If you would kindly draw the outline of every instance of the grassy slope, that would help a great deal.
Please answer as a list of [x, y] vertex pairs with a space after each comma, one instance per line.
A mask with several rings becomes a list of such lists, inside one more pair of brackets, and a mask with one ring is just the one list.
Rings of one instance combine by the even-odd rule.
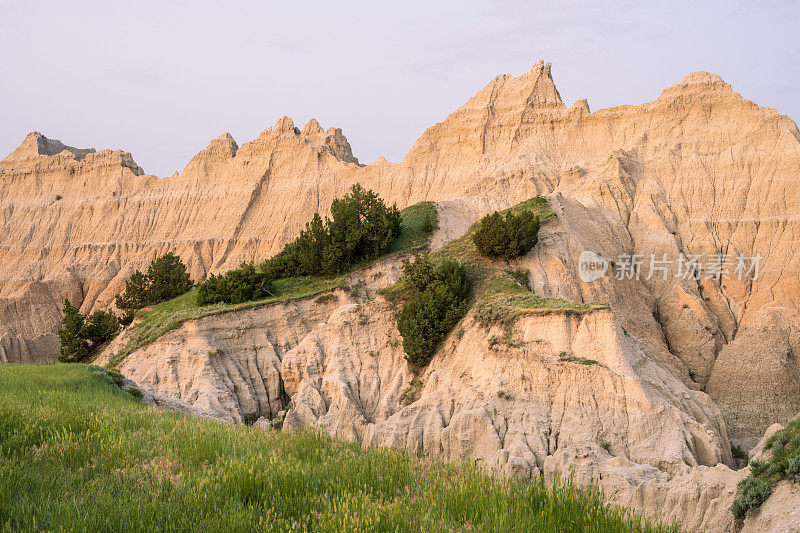
[[[110, 358], [108, 368], [115, 368], [132, 352], [152, 342], [166, 333], [177, 328], [186, 321], [227, 312], [308, 297], [338, 288], [345, 288], [345, 280], [348, 274], [333, 277], [309, 277], [281, 279], [275, 282], [276, 295], [270, 298], [233, 305], [221, 303], [198, 307], [196, 292], [192, 291], [174, 299], [139, 311], [137, 315], [141, 320], [137, 322], [130, 340], [122, 349]], [[417, 251], [426, 246], [429, 235], [436, 228], [436, 208], [434, 202], [421, 202], [401, 210], [403, 219], [400, 235], [393, 245], [391, 253]]]
[[800, 483], [800, 416], [787, 424], [787, 426], [769, 438], [765, 447], [772, 453], [767, 461], [750, 461], [751, 474], [739, 483], [740, 495], [732, 509], [735, 515], [739, 513], [749, 513], [757, 509], [770, 493], [775, 484], [785, 479]]
[[[504, 268], [507, 264], [504, 260], [491, 261], [480, 256], [472, 240], [472, 235], [477, 223], [463, 236], [450, 242], [431, 254], [434, 260], [449, 258], [464, 261], [474, 282], [475, 316], [486, 322], [510, 322], [522, 314], [548, 314], [552, 313], [583, 314], [601, 309], [608, 309], [608, 303], [579, 303], [566, 300], [540, 297], [521, 285], [510, 271]], [[150, 343], [189, 320], [222, 313], [316, 295], [337, 288], [345, 288], [346, 274], [337, 277], [321, 278], [310, 277], [279, 280], [275, 284], [277, 295], [269, 298], [235, 305], [217, 304], [198, 307], [194, 291], [169, 301], [137, 312], [139, 318], [129, 342], [110, 358], [108, 368], [115, 368], [132, 352]], [[403, 219], [402, 232], [392, 248], [392, 253], [421, 251], [425, 248], [430, 234], [435, 228], [436, 209], [434, 202], [421, 202], [402, 210]], [[556, 217], [545, 198], [535, 197], [512, 207], [510, 211], [529, 209], [538, 215], [543, 224]], [[381, 292], [390, 299], [402, 298], [404, 290], [402, 282]]]
[[760, 475], [773, 482], [777, 482], [788, 477], [800, 482], [800, 469], [793, 464], [800, 460], [800, 416], [788, 423], [786, 427], [769, 438], [766, 445], [771, 451], [771, 457], [767, 466]]
[[626, 511], [602, 505], [596, 495], [565, 487], [549, 494], [540, 482], [522, 483], [495, 479], [470, 466], [447, 465], [386, 450], [368, 450], [313, 433], [286, 435], [255, 427], [227, 425], [148, 408], [118, 388], [102, 370], [77, 364], [40, 366], [0, 365], [0, 531], [40, 530], [140, 531], [145, 530], [218, 530], [417, 531], [636, 531], [642, 524]]
[[[473, 281], [474, 304], [476, 317], [485, 322], [510, 322], [517, 317], [524, 314], [583, 314], [598, 310], [610, 308], [607, 303], [579, 303], [563, 299], [545, 298], [537, 295], [521, 284], [509, 267], [511, 264], [502, 259], [492, 261], [480, 255], [472, 239], [473, 233], [480, 224], [476, 222], [464, 236], [449, 242], [431, 254], [431, 259], [437, 261], [448, 259], [459, 260], [465, 264]], [[543, 225], [555, 218], [555, 214], [544, 197], [537, 196], [507, 210], [514, 212], [527, 209], [533, 211], [539, 218]], [[382, 292], [390, 299], [402, 299], [405, 289], [402, 282]]]

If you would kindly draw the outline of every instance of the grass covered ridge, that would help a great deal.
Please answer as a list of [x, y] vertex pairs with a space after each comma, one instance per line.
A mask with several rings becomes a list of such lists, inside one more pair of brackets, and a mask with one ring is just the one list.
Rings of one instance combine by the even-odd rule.
[[137, 316], [142, 320], [131, 326], [134, 330], [131, 337], [124, 347], [109, 359], [108, 368], [116, 368], [130, 353], [154, 341], [163, 335], [179, 327], [187, 321], [229, 312], [313, 296], [339, 288], [345, 288], [346, 274], [334, 277], [319, 278], [311, 277], [287, 278], [276, 280], [273, 284], [276, 295], [264, 299], [234, 304], [217, 303], [200, 307], [197, 302], [197, 291], [194, 290], [171, 300], [138, 311]]
[[[437, 263], [447, 260], [458, 260], [465, 265], [473, 283], [473, 306], [475, 318], [486, 324], [501, 323], [509, 325], [519, 316], [527, 314], [550, 314], [554, 313], [579, 315], [610, 308], [607, 303], [580, 303], [562, 299], [541, 297], [532, 292], [527, 284], [527, 271], [508, 269], [506, 260], [488, 260], [478, 252], [472, 237], [473, 233], [481, 225], [479, 221], [473, 225], [465, 235], [448, 243], [430, 254], [430, 260]], [[556, 217], [545, 197], [537, 196], [514, 206], [500, 213], [530, 210], [538, 217], [542, 226]], [[382, 294], [392, 301], [403, 301], [406, 297], [407, 289], [402, 281], [392, 287], [383, 290]]]
[[[181, 326], [184, 322], [218, 314], [314, 296], [339, 288], [347, 289], [345, 281], [350, 272], [367, 265], [356, 265], [352, 271], [337, 276], [327, 277], [296, 277], [279, 279], [273, 282], [273, 289], [276, 295], [267, 298], [236, 304], [219, 303], [203, 306], [197, 305], [197, 291], [192, 291], [171, 300], [137, 311], [136, 316], [141, 319], [135, 325], [129, 342], [109, 359], [108, 368], [116, 368], [130, 353], [154, 341], [163, 335]], [[437, 215], [435, 202], [421, 202], [401, 210], [401, 233], [392, 246], [391, 253], [418, 251], [426, 246], [430, 235], [437, 228]]]
[[286, 435], [262, 428], [222, 424], [149, 408], [115, 386], [106, 372], [79, 364], [36, 366], [0, 365], [0, 517], [0, 531], [43, 530], [126, 531], [252, 531], [450, 531], [460, 529], [479, 531], [546, 531], [595, 532], [662, 531], [622, 509], [603, 505], [597, 495], [567, 486], [549, 492], [542, 484], [494, 479], [472, 465], [448, 465], [392, 451], [367, 449], [312, 433]]
[[428, 240], [432, 232], [436, 229], [438, 224], [436, 206], [435, 202], [429, 201], [423, 201], [401, 210], [402, 219], [400, 236], [396, 239], [391, 248], [391, 252], [418, 251], [427, 247]]

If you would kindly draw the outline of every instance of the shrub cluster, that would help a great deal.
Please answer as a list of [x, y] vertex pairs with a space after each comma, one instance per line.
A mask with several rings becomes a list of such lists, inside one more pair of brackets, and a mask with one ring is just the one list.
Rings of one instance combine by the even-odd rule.
[[117, 308], [125, 312], [121, 321], [126, 325], [132, 321], [134, 312], [139, 309], [171, 299], [186, 293], [193, 285], [185, 266], [179, 257], [170, 252], [150, 262], [146, 275], [137, 269], [126, 283], [125, 291], [117, 296], [115, 301]]
[[197, 295], [198, 306], [221, 302], [235, 304], [267, 297], [273, 295], [272, 283], [264, 273], [257, 272], [252, 263], [242, 263], [239, 269], [231, 270], [222, 275], [212, 275], [204, 282], [198, 286]]
[[538, 241], [538, 233], [540, 225], [539, 218], [531, 211], [525, 210], [518, 213], [507, 212], [504, 217], [501, 213], [495, 212], [482, 218], [478, 227], [473, 234], [473, 240], [478, 250], [482, 255], [492, 258], [500, 257], [510, 259], [524, 255], [534, 247]]
[[285, 246], [282, 251], [256, 268], [251, 264], [243, 263], [239, 268], [220, 275], [212, 275], [203, 283], [198, 286], [198, 305], [205, 305], [220, 302], [234, 304], [264, 298], [274, 294], [273, 281], [291, 277], [335, 275], [346, 271], [359, 261], [372, 260], [389, 251], [400, 235], [402, 218], [396, 206], [388, 207], [377, 194], [355, 184], [344, 198], [334, 200], [331, 205], [331, 216], [323, 220], [317, 212], [297, 238]]
[[750, 462], [750, 475], [738, 483], [740, 494], [731, 507], [731, 511], [737, 519], [742, 519], [752, 511], [756, 510], [769, 496], [774, 485], [784, 479], [800, 483], [800, 418], [796, 418], [783, 429], [773, 435], [767, 442], [767, 447], [772, 451], [768, 461], [754, 460]]
[[282, 251], [262, 265], [261, 269], [271, 279], [298, 276], [336, 275], [345, 271], [354, 264], [364, 260], [372, 260], [389, 251], [396, 238], [400, 235], [402, 218], [396, 206], [387, 207], [381, 198], [375, 193], [355, 184], [344, 198], [334, 200], [331, 205], [331, 216], [324, 221], [317, 212], [296, 240], [286, 245]]
[[438, 265], [432, 264], [427, 256], [416, 256], [413, 263], [406, 259], [403, 264], [404, 282], [409, 292], [409, 299], [398, 315], [397, 325], [403, 340], [403, 347], [407, 358], [411, 363], [422, 366], [427, 365], [433, 357], [440, 344], [455, 325], [465, 314], [470, 281], [463, 264], [453, 261], [446, 261]]
[[87, 357], [96, 346], [114, 337], [119, 329], [119, 321], [113, 312], [98, 310], [87, 316], [81, 314], [78, 309], [65, 299], [63, 311], [62, 327], [58, 332], [61, 343], [61, 349], [58, 361], [65, 362], [71, 362], [80, 361]]
[[177, 255], [168, 253], [150, 262], [146, 275], [137, 269], [126, 283], [125, 290], [115, 298], [116, 306], [124, 313], [120, 319], [113, 312], [98, 310], [85, 317], [66, 299], [64, 304], [62, 326], [58, 333], [61, 345], [59, 361], [66, 362], [80, 361], [87, 357], [95, 347], [115, 336], [121, 324], [126, 325], [132, 321], [135, 310], [170, 299], [185, 293], [191, 288], [192, 284], [185, 266]]
[[732, 503], [731, 511], [737, 519], [744, 519], [748, 512], [759, 507], [769, 496], [771, 492], [771, 488], [768, 482], [760, 478], [748, 477], [738, 483], [738, 487], [742, 494]]

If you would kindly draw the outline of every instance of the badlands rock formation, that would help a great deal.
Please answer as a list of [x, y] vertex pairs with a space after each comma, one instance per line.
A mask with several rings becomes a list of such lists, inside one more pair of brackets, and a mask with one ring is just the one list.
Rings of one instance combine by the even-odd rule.
[[[400, 163], [359, 164], [341, 131], [310, 122], [300, 130], [286, 117], [241, 148], [228, 134], [215, 139], [178, 174], [165, 180], [145, 175], [127, 152], [74, 149], [33, 132], [0, 166], [0, 361], [42, 361], [55, 359], [60, 302], [66, 297], [87, 311], [109, 305], [131, 271], [170, 249], [181, 255], [195, 279], [275, 253], [316, 210], [322, 211], [356, 181], [403, 207], [424, 199], [438, 200], [444, 228], [432, 241], [436, 246], [461, 234], [480, 214], [544, 193], [557, 213], [536, 248], [517, 265], [530, 269], [533, 289], [540, 295], [611, 303], [611, 309], [580, 320], [559, 316], [519, 322], [515, 330], [525, 347], [488, 347], [488, 333], [466, 318], [463, 337], [449, 339], [418, 385], [405, 367], [388, 306], [379, 299], [357, 302], [342, 294], [334, 309], [303, 303], [296, 309], [259, 309], [237, 317], [237, 331], [226, 331], [225, 315], [188, 324], [125, 360], [123, 371], [144, 386], [236, 421], [273, 416], [290, 405], [287, 427], [321, 424], [330, 432], [372, 444], [429, 450], [445, 458], [469, 457], [519, 472], [548, 474], [569, 465], [612, 488], [629, 504], [674, 516], [681, 514], [673, 496], [676, 479], [713, 499], [704, 508], [728, 507], [737, 473], [724, 469], [732, 442], [751, 449], [771, 423], [784, 423], [800, 412], [798, 312], [800, 252], [800, 132], [789, 118], [745, 100], [714, 73], [692, 73], [650, 103], [591, 111], [585, 99], [565, 106], [553, 82], [549, 65], [539, 61], [526, 75], [497, 77], [444, 121], [428, 129]], [[719, 279], [650, 275], [650, 255], [677, 260], [680, 255], [761, 256], [758, 278], [730, 276]], [[618, 265], [620, 256], [636, 254], [644, 258], [640, 279], [603, 278], [587, 284], [577, 274], [579, 255], [587, 249]], [[599, 366], [574, 368], [556, 361], [561, 350], [602, 362]], [[691, 527], [732, 528], [710, 521], [723, 512], [681, 517]], [[399, 403], [404, 391], [421, 387], [410, 406]]]
[[[425, 453], [444, 460], [467, 460], [499, 468], [514, 476], [549, 479], [572, 471], [578, 484], [597, 484], [610, 499], [658, 519], [681, 521], [687, 530], [737, 531], [730, 508], [745, 471], [731, 471], [730, 444], [721, 412], [706, 394], [690, 389], [674, 374], [675, 363], [666, 350], [628, 332], [622, 323], [629, 323], [619, 306], [582, 316], [564, 314], [530, 315], [517, 319], [510, 334], [500, 325], [483, 326], [468, 314], [424, 373], [415, 376], [406, 365], [391, 306], [374, 292], [398, 279], [398, 258], [389, 258], [351, 276], [347, 283], [362, 286], [361, 298], [337, 289], [334, 298], [311, 298], [193, 320], [126, 357], [119, 369], [146, 390], [201, 409], [204, 415], [231, 422], [282, 419], [284, 431], [318, 427], [333, 435], [371, 445]], [[543, 226], [538, 247], [514, 266], [529, 267], [538, 290], [556, 290], [561, 273], [550, 264], [566, 260], [570, 230], [556, 220]], [[773, 511], [768, 522], [774, 532], [793, 522]], [[103, 353], [102, 364], [127, 340], [124, 335]], [[597, 364], [585, 365], [561, 360], [563, 355], [597, 360]], [[784, 510], [799, 502], [791, 494], [773, 507]], [[758, 516], [747, 523], [759, 532], [767, 523]], [[630, 287], [615, 288], [631, 299]]]

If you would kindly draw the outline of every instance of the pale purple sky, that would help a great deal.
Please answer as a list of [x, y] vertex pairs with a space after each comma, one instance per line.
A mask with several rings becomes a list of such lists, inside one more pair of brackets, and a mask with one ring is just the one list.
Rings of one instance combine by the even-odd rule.
[[163, 1], [0, 1], [0, 159], [13, 150], [32, 129], [73, 146], [126, 149], [146, 171], [164, 177], [181, 168], [213, 138], [228, 130], [242, 145], [286, 114], [300, 127], [313, 116], [325, 127], [342, 127], [360, 161], [370, 163], [381, 155], [398, 162], [425, 129], [444, 118], [499, 73], [525, 73], [538, 58], [552, 62], [554, 79], [567, 106], [586, 96], [592, 109], [650, 101], [691, 71], [708, 70], [719, 74], [743, 96], [798, 120], [800, 115], [800, 3], [792, 0], [767, 1], [753, 7], [744, 2], [632, 2], [406, 1], [398, 2], [353, 2]]

